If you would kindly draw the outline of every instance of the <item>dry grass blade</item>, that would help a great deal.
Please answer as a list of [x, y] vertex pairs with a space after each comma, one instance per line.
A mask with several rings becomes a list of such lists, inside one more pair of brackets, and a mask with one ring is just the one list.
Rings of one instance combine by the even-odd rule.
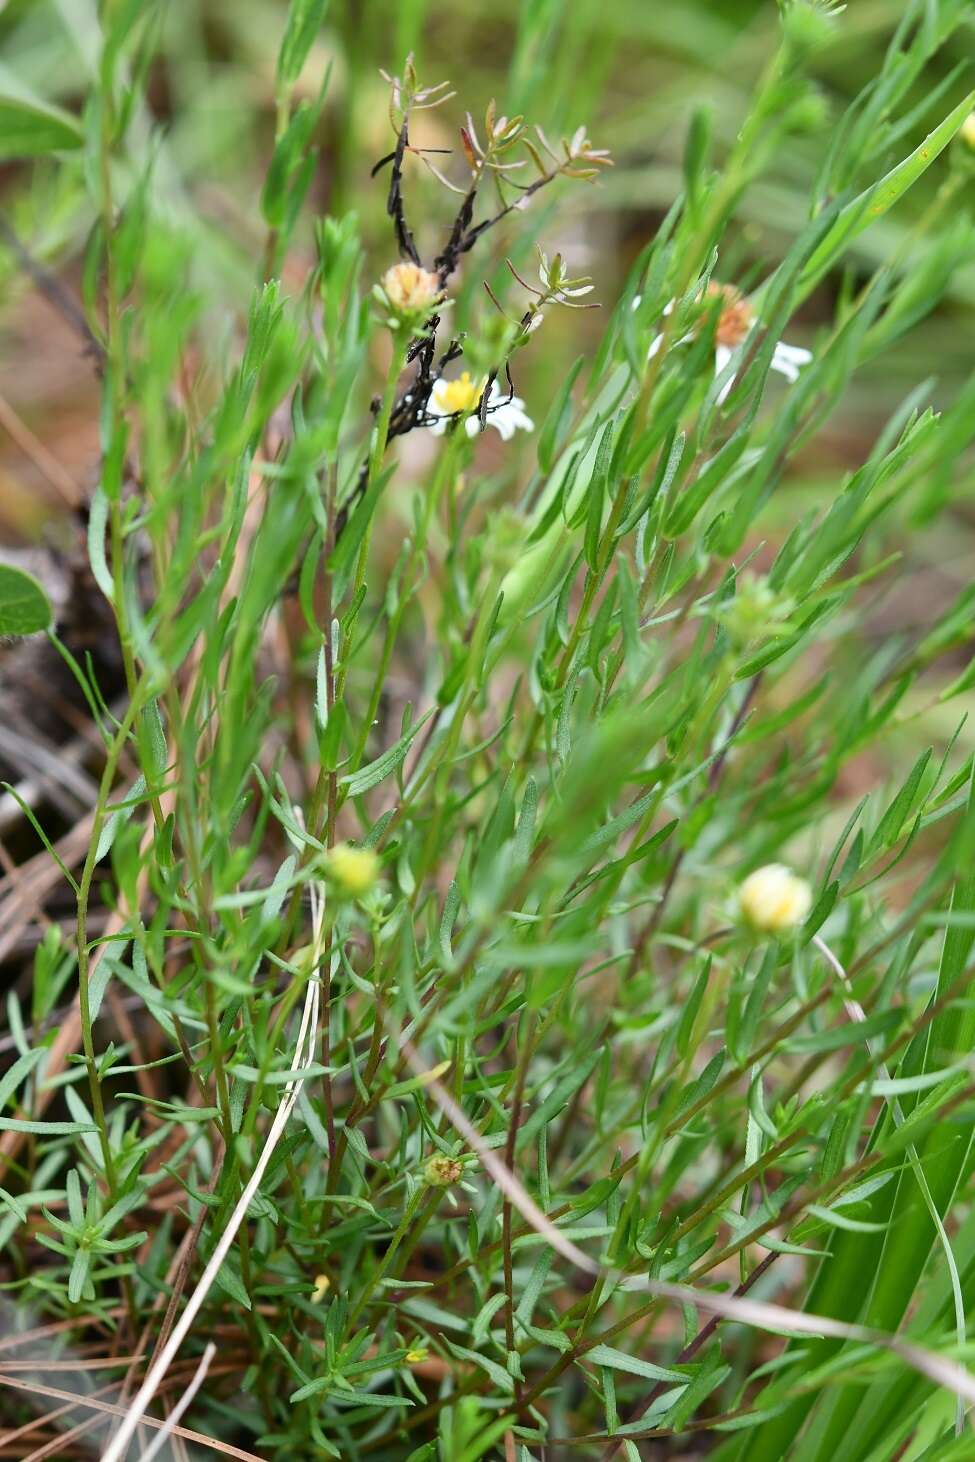
[[[205, 1300], [230, 1249], [298, 1099], [302, 1077], [295, 1077], [287, 1084], [258, 1160], [200, 1278], [165, 1344], [155, 1357], [142, 1384], [125, 1414], [123, 1423], [103, 1454], [102, 1462], [120, 1462], [151, 1400], [192, 1326], [193, 1321]], [[320, 990], [317, 969], [323, 954], [324, 926], [324, 902], [316, 892], [313, 896], [315, 971], [309, 979], [294, 1050], [293, 1063], [296, 1069], [311, 1063], [317, 1043]]]
[[[96, 1410], [108, 1416], [125, 1417], [126, 1407], [98, 1400], [92, 1396], [79, 1396], [67, 1391], [37, 1383], [33, 1383], [0, 1374], [0, 1385], [82, 1407]], [[259, 1456], [228, 1443], [184, 1427], [176, 1426], [172, 1434], [206, 1447], [222, 1455], [237, 1459], [237, 1462], [265, 1462]], [[158, 1430], [166, 1424], [162, 1421], [149, 1416], [141, 1416], [140, 1424]]]
[[140, 1458], [140, 1462], [149, 1462], [158, 1455], [167, 1438], [171, 1435], [201, 1386], [216, 1352], [216, 1347], [211, 1341], [206, 1347], [194, 1373], [184, 1392], [162, 1427]]

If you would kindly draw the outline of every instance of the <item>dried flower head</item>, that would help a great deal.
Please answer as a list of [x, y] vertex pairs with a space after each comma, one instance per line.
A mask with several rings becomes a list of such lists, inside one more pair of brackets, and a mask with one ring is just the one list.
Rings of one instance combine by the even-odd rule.
[[[589, 139], [584, 125], [577, 128], [571, 138], [562, 138], [558, 149], [551, 144], [542, 129], [536, 125], [534, 129], [542, 150], [555, 165], [555, 172], [565, 176], [591, 180], [598, 176], [600, 169], [614, 165], [607, 149], [595, 149]], [[542, 175], [546, 175], [546, 164], [540, 151], [524, 139], [537, 169]]]
[[351, 897], [360, 897], [373, 887], [377, 879], [380, 865], [378, 857], [372, 849], [355, 847], [347, 843], [339, 843], [328, 852], [326, 864], [327, 870], [342, 892]]
[[[538, 247], [539, 269], [539, 279], [542, 286], [541, 294], [544, 301], [557, 303], [572, 308], [592, 308], [592, 305], [581, 306], [574, 302], [591, 293], [593, 288], [592, 282], [588, 276], [570, 276], [562, 255], [558, 253], [551, 259]], [[536, 294], [540, 292], [532, 290]]]
[[771, 863], [756, 870], [745, 879], [739, 891], [739, 902], [742, 914], [753, 929], [761, 933], [781, 934], [793, 931], [804, 921], [811, 907], [812, 897], [809, 884], [784, 865]]
[[509, 118], [505, 116], [497, 117], [494, 99], [488, 104], [483, 123], [485, 141], [482, 145], [471, 114], [467, 113], [464, 126], [460, 128], [461, 141], [465, 157], [475, 179], [488, 167], [500, 175], [525, 166], [524, 160], [512, 161], [502, 161], [502, 155], [510, 150], [521, 137], [524, 131], [524, 119], [520, 116]]
[[418, 80], [413, 56], [412, 52], [406, 58], [403, 77], [394, 76], [381, 69], [380, 74], [390, 87], [389, 116], [394, 131], [399, 131], [411, 111], [435, 108], [453, 97], [455, 93], [446, 81], [427, 87], [421, 86]]

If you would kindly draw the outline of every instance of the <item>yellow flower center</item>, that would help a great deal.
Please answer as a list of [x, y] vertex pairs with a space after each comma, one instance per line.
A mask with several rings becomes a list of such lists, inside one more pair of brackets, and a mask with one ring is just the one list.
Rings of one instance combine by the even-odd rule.
[[472, 379], [469, 372], [464, 371], [461, 376], [451, 382], [439, 381], [433, 390], [436, 404], [444, 414], [451, 414], [471, 411], [479, 402], [483, 388], [480, 383]]

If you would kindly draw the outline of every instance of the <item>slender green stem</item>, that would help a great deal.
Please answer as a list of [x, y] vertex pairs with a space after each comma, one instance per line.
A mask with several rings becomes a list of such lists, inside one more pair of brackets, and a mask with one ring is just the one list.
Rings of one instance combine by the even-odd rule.
[[[389, 425], [396, 399], [398, 382], [404, 364], [406, 347], [401, 331], [392, 334], [392, 349], [384, 389], [374, 423], [369, 452], [365, 491], [367, 495], [380, 474], [389, 438]], [[367, 525], [358, 553], [351, 597], [356, 597], [365, 581], [371, 538], [372, 522]], [[337, 699], [342, 700], [348, 668], [348, 657], [344, 652], [336, 690]]]
[[409, 1199], [400, 1220], [380, 1261], [363, 1285], [356, 1301], [350, 1308], [346, 1328], [351, 1330], [369, 1302], [375, 1290], [389, 1271], [398, 1251], [425, 1199], [430, 1203], [430, 1192], [425, 1186], [418, 1186]]
[[77, 898], [77, 946], [81, 1035], [94, 1117], [102, 1152], [106, 1182], [113, 1201], [117, 1195], [117, 1174], [107, 1126], [100, 1078], [94, 1044], [91, 998], [91, 951], [88, 944], [88, 910], [101, 837], [109, 814], [108, 807], [121, 755], [140, 709], [144, 682], [139, 681], [118, 730], [109, 744], [99, 787], [88, 850], [79, 880]]

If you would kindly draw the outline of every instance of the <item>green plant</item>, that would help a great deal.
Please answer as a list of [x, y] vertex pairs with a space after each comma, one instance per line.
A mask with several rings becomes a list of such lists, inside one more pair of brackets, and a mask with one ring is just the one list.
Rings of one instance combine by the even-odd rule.
[[[939, 532], [951, 484], [969, 490], [972, 381], [949, 398], [911, 372], [899, 406], [845, 474], [812, 455], [850, 391], [939, 307], [973, 245], [967, 121], [975, 98], [939, 59], [970, 19], [960, 0], [908, 4], [874, 73], [824, 136], [813, 74], [849, 19], [831, 4], [789, 0], [732, 143], [721, 145], [705, 108], [689, 119], [680, 188], [602, 319], [597, 348], [567, 366], [563, 346], [599, 293], [550, 242], [571, 184], [613, 177], [576, 118], [558, 143], [513, 111], [539, 97], [557, 6], [520, 6], [508, 117], [420, 82], [412, 57], [388, 83], [391, 150], [377, 167], [390, 236], [377, 248], [370, 210], [321, 215], [312, 193], [332, 78], [307, 80], [326, 5], [290, 0], [273, 75], [274, 115], [256, 245], [224, 264], [203, 209], [148, 104], [163, 8], [105, 0], [82, 118], [19, 99], [0, 154], [41, 155], [86, 228], [83, 292], [102, 382], [101, 475], [87, 515], [91, 573], [113, 612], [122, 659], [120, 706], [63, 644], [101, 746], [100, 783], [82, 866], [63, 870], [77, 905], [74, 950], [49, 934], [37, 949], [32, 1019], [42, 1027], [71, 972], [79, 993], [58, 1034], [31, 1034], [11, 994], [12, 1065], [0, 1082], [6, 1292], [80, 1340], [136, 1356], [110, 1399], [128, 1419], [98, 1441], [117, 1462], [143, 1416], [193, 1390], [194, 1431], [240, 1456], [434, 1459], [667, 1456], [668, 1439], [708, 1433], [720, 1458], [964, 1456], [966, 1290], [973, 1274], [971, 945], [974, 934], [970, 585], [896, 638], [876, 631], [875, 604], [912, 570], [912, 545]], [[813, 130], [819, 152], [805, 211], [782, 255], [749, 259], [738, 221], [756, 187]], [[859, 251], [920, 192], [923, 200], [876, 267]], [[339, 184], [365, 173], [356, 135], [335, 149]], [[456, 157], [436, 153], [452, 105], [463, 118]]]

